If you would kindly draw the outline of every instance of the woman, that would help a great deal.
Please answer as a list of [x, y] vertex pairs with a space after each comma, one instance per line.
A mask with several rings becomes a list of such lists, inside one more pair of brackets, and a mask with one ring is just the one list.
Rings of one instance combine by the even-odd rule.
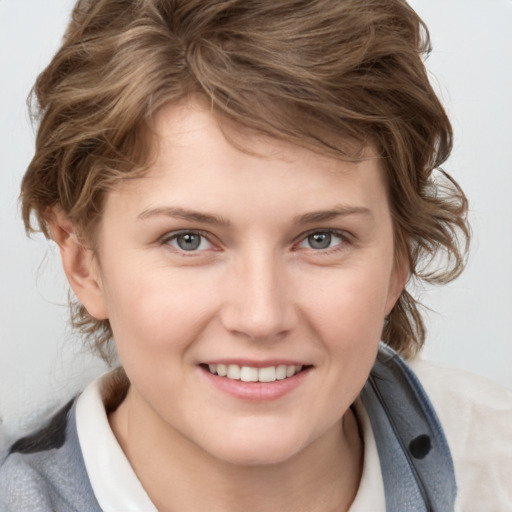
[[[414, 300], [404, 288], [410, 278], [445, 283], [462, 272], [467, 241], [466, 198], [458, 185], [439, 168], [451, 150], [451, 126], [427, 79], [421, 57], [428, 49], [428, 34], [416, 14], [402, 1], [263, 2], [147, 1], [134, 2], [78, 2], [62, 47], [34, 86], [41, 114], [35, 154], [22, 184], [23, 215], [28, 230], [39, 229], [58, 244], [66, 274], [77, 300], [72, 306], [73, 322], [106, 360], [116, 349], [123, 367], [93, 383], [38, 432], [13, 444], [2, 465], [0, 495], [7, 510], [301, 510], [466, 510], [479, 499], [491, 510], [510, 504], [510, 450], [497, 450], [496, 436], [510, 435], [511, 396], [494, 388], [483, 399], [473, 396], [481, 384], [469, 378], [447, 378], [449, 393], [436, 392], [430, 368], [413, 362], [422, 383], [399, 355], [412, 360], [424, 341], [425, 329]], [[491, 412], [497, 417], [474, 425], [461, 414], [475, 409], [481, 417]], [[448, 255], [448, 268], [424, 264], [441, 254]], [[473, 484], [485, 476], [485, 492]]]

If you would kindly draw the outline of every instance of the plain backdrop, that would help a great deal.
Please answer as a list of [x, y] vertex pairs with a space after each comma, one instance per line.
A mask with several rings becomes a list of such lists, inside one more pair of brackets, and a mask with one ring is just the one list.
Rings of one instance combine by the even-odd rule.
[[[445, 167], [462, 185], [470, 199], [474, 239], [468, 268], [461, 278], [446, 287], [422, 290], [423, 302], [430, 308], [427, 317], [429, 335], [423, 357], [482, 374], [512, 389], [512, 212], [512, 99], [512, 0], [413, 0], [412, 5], [429, 25], [434, 49], [427, 62], [433, 81], [452, 119], [455, 132], [454, 152]], [[29, 122], [25, 101], [33, 82], [57, 48], [72, 6], [71, 0], [0, 0], [0, 414], [8, 437], [15, 431], [28, 429], [36, 417], [76, 393], [84, 384], [105, 370], [105, 365], [81, 350], [80, 342], [67, 327], [68, 314], [66, 304], [67, 289], [55, 247], [41, 237], [26, 239], [20, 218], [17, 200], [20, 180], [32, 155], [34, 131]]]

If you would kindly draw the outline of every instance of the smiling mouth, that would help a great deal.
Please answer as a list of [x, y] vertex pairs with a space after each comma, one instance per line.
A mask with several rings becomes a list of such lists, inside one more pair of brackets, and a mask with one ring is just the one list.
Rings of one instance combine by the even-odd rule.
[[261, 368], [246, 366], [240, 366], [236, 364], [201, 364], [202, 367], [212, 374], [232, 380], [236, 380], [244, 382], [255, 382], [268, 383], [288, 379], [310, 367], [311, 366], [284, 365], [272, 366]]

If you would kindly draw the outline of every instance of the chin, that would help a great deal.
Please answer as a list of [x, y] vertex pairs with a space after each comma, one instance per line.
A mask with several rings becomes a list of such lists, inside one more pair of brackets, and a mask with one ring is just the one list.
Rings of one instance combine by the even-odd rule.
[[243, 467], [251, 467], [277, 465], [284, 463], [293, 458], [299, 450], [294, 450], [281, 446], [276, 450], [274, 444], [272, 447], [252, 446], [251, 447], [245, 446], [240, 447], [236, 446], [227, 447], [223, 450], [218, 450], [216, 458], [232, 465]]
[[[294, 436], [288, 431], [284, 430], [279, 433], [268, 433], [246, 431], [242, 433], [226, 432], [222, 439], [217, 442], [213, 442], [209, 447], [203, 446], [212, 455], [218, 459], [231, 464], [239, 466], [253, 466], [274, 465], [286, 462], [291, 459], [307, 445], [307, 441], [300, 438], [303, 436]], [[287, 432], [283, 435], [281, 432]]]

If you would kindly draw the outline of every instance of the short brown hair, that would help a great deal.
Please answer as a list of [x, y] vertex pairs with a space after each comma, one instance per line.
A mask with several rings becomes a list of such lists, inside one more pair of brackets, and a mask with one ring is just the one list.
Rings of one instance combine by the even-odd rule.
[[[142, 173], [152, 154], [148, 136], [152, 115], [166, 103], [183, 101], [191, 95], [204, 95], [217, 113], [271, 136], [285, 139], [340, 158], [358, 158], [358, 149], [372, 144], [377, 150], [387, 176], [397, 258], [407, 258], [411, 278], [442, 284], [456, 277], [463, 269], [469, 238], [466, 197], [455, 181], [439, 168], [452, 150], [451, 124], [427, 77], [423, 61], [431, 48], [427, 29], [415, 12], [402, 0], [284, 0], [277, 2], [257, 0], [81, 0], [76, 5], [61, 48], [38, 78], [34, 88], [39, 125], [34, 156], [22, 181], [22, 214], [28, 233], [38, 228], [49, 237], [46, 219], [50, 207], [59, 206], [82, 231], [90, 235], [101, 216], [104, 195], [118, 180]], [[404, 289], [383, 330], [383, 340], [407, 357], [417, 351], [425, 339], [425, 328], [415, 299]], [[82, 305], [72, 304], [72, 321], [105, 358], [112, 333], [108, 320], [99, 321], [91, 317]], [[442, 265], [436, 257], [440, 254], [447, 256]], [[37, 227], [32, 224], [31, 213], [36, 213]]]

